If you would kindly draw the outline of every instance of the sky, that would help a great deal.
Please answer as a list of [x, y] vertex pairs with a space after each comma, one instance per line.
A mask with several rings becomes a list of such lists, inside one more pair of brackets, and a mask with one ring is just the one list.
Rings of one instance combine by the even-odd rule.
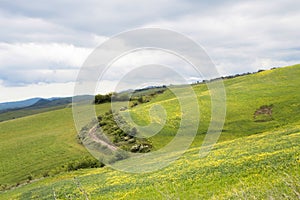
[[[92, 51], [111, 37], [121, 32], [133, 29], [152, 27], [173, 30], [190, 38], [202, 46], [215, 65], [220, 75], [225, 75], [249, 72], [300, 63], [300, 25], [300, 0], [275, 0], [271, 1], [263, 0], [226, 1], [216, 0], [208, 1], [184, 0], [155, 0], [149, 1], [143, 0], [111, 1], [88, 0], [84, 1], [74, 0], [55, 0], [49, 1], [41, 0], [37, 1], [27, 0], [0, 0], [0, 102], [14, 101], [34, 97], [53, 97], [72, 96], [74, 92], [74, 85], [80, 69]], [[114, 76], [116, 72], [125, 71], [120, 67], [129, 68], [131, 63], [152, 64], [146, 61], [149, 57], [153, 62], [172, 64], [180, 66], [179, 73], [185, 74], [186, 68], [163, 53], [151, 52], [131, 55], [126, 59], [115, 65], [117, 70], [112, 70], [103, 78], [102, 82], [95, 92], [105, 93], [111, 91], [118, 82], [119, 76]], [[195, 80], [192, 74], [186, 73], [186, 80]], [[164, 62], [162, 58], [171, 62]]]

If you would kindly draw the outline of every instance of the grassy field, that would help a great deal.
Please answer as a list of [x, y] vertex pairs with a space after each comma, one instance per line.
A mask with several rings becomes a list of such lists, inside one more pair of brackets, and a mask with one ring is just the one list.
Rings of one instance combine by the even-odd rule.
[[[287, 195], [290, 199], [299, 198], [300, 165], [299, 160], [299, 153], [300, 131], [298, 125], [300, 121], [300, 95], [298, 87], [300, 83], [300, 65], [265, 71], [250, 75], [224, 80], [227, 96], [227, 114], [224, 129], [218, 143], [208, 157], [200, 160], [198, 152], [210, 120], [210, 95], [205, 84], [193, 85], [200, 107], [201, 119], [197, 135], [191, 147], [185, 155], [168, 167], [158, 172], [147, 174], [130, 174], [118, 172], [108, 168], [80, 170], [49, 177], [16, 189], [0, 193], [0, 199], [18, 198], [25, 199], [52, 199], [85, 199], [86, 196], [92, 199], [125, 199], [129, 198], [138, 199], [174, 199], [178, 198], [199, 199], [205, 198], [220, 199], [263, 199], [268, 198], [281, 199]], [[0, 173], [0, 183], [10, 185], [42, 177], [44, 173], [54, 174], [70, 162], [75, 162], [89, 155], [85, 149], [76, 142], [76, 133], [73, 123], [71, 109], [66, 108], [59, 110], [53, 111], [0, 123], [0, 154], [1, 158]], [[180, 123], [181, 118], [178, 101], [169, 90], [155, 97], [152, 101], [137, 106], [130, 110], [134, 121], [141, 126], [149, 122], [149, 109], [154, 105], [162, 105], [166, 110], [168, 117], [167, 122], [160, 133], [151, 138], [154, 148], [158, 149], [168, 143], [175, 135]], [[253, 119], [253, 114], [260, 106], [273, 104], [272, 120], [262, 116], [258, 121]], [[97, 106], [97, 113], [101, 114], [109, 109], [109, 104], [102, 104]], [[185, 127], [185, 132], [189, 132], [189, 127]]]
[[22, 109], [10, 111], [2, 113], [0, 113], [0, 122], [19, 118], [36, 114], [47, 112], [49, 111], [61, 109], [66, 107], [66, 105], [62, 105], [64, 106], [59, 106], [47, 108], [33, 109]]
[[200, 159], [198, 154], [199, 148], [191, 148], [179, 159], [169, 166], [163, 169], [153, 173], [139, 174], [132, 174], [119, 172], [106, 167], [98, 169], [86, 169], [47, 178], [13, 190], [5, 192], [0, 195], [1, 199], [86, 199], [86, 197], [90, 199], [295, 199], [299, 198], [300, 186], [300, 126], [292, 128], [286, 127], [279, 131], [268, 132], [224, 142], [217, 144], [215, 148], [208, 157]]
[[[0, 123], [0, 155], [1, 159], [0, 172], [0, 185], [13, 185], [22, 183], [26, 181], [57, 173], [66, 170], [67, 165], [71, 163], [78, 162], [86, 157], [92, 158], [85, 148], [77, 142], [76, 136], [71, 107], [62, 109], [16, 119]], [[108, 104], [97, 105], [99, 112], [110, 109]]]
[[[298, 78], [300, 74], [300, 65], [295, 66], [275, 69], [250, 75], [238, 77], [233, 79], [224, 80], [225, 87], [227, 95], [226, 98], [226, 119], [220, 141], [224, 141], [259, 133], [267, 131], [290, 124], [296, 124], [300, 119], [300, 92], [297, 88], [300, 84], [300, 79]], [[168, 117], [167, 123], [161, 132], [152, 138], [154, 146], [159, 147], [163, 146], [171, 140], [175, 135], [180, 124], [181, 117], [180, 112], [180, 106], [178, 101], [170, 91], [166, 91], [163, 95], [158, 96], [157, 98], [150, 102], [137, 107], [130, 110], [134, 122], [142, 126], [150, 122], [149, 111], [153, 105], [159, 104], [163, 106], [167, 113]], [[193, 88], [197, 94], [201, 116], [198, 133], [198, 138], [194, 142], [195, 147], [201, 145], [202, 139], [207, 130], [210, 119], [210, 94], [205, 84], [201, 84], [193, 86]], [[273, 103], [273, 108], [272, 121], [267, 117], [259, 118], [266, 121], [262, 122], [254, 120], [253, 115], [256, 109], [263, 105], [269, 105]], [[184, 97], [186, 91], [183, 88], [182, 92]], [[188, 133], [189, 127], [186, 128]], [[194, 109], [192, 106], [190, 110]]]

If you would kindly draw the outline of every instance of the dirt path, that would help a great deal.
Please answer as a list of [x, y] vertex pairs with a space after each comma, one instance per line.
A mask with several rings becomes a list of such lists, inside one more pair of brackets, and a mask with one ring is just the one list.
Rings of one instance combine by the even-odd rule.
[[101, 144], [102, 145], [107, 146], [110, 150], [115, 151], [117, 150], [117, 147], [114, 146], [98, 138], [95, 134], [95, 133], [97, 129], [97, 125], [96, 125], [91, 129], [89, 130], [88, 134], [91, 139], [96, 142]]

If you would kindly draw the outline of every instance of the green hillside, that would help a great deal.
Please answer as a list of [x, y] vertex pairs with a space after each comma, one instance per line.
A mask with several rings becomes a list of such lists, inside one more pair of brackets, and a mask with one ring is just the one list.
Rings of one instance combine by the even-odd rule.
[[[58, 110], [52, 111], [30, 116], [3, 122], [0, 123], [0, 155], [1, 159], [0, 172], [0, 182], [1, 186], [7, 186], [20, 184], [29, 180], [39, 178], [67, 170], [67, 165], [74, 163], [79, 162], [84, 158], [92, 159], [91, 155], [86, 150], [83, 146], [78, 143], [75, 130], [71, 107]], [[108, 110], [110, 104], [103, 104], [98, 106], [99, 110]]]
[[[91, 158], [87, 152], [77, 141], [70, 108], [53, 111], [0, 123], [0, 154], [1, 158], [0, 173], [0, 185], [10, 185], [23, 182], [27, 180], [43, 177], [43, 174], [54, 175], [58, 172], [63, 172], [62, 174], [46, 178], [0, 194], [1, 199], [17, 198], [26, 199], [32, 198], [43, 199], [83, 199], [87, 197], [91, 199], [142, 199], [155, 199], [159, 198], [168, 199], [200, 199], [204, 198], [221, 199], [263, 199], [268, 198], [281, 199], [287, 197], [291, 199], [299, 198], [300, 188], [299, 184], [300, 178], [299, 146], [300, 138], [300, 95], [298, 87], [300, 83], [300, 65], [280, 68], [240, 77], [224, 80], [227, 96], [227, 114], [224, 129], [218, 143], [208, 157], [200, 160], [198, 152], [210, 120], [210, 95], [205, 84], [193, 85], [200, 106], [201, 118], [198, 134], [189, 150], [178, 160], [166, 168], [154, 173], [142, 174], [129, 174], [115, 171], [106, 167], [98, 169], [86, 169], [66, 173], [62, 168], [72, 162], [80, 162], [84, 157]], [[170, 141], [176, 134], [181, 118], [178, 101], [168, 89], [147, 103], [141, 104], [129, 110], [135, 122], [141, 126], [149, 123], [149, 109], [154, 105], [160, 104], [165, 108], [168, 115], [167, 123], [160, 133], [150, 139], [155, 149], [159, 149]], [[259, 116], [254, 120], [253, 113], [263, 105], [273, 105], [272, 116]], [[101, 114], [110, 109], [109, 104], [99, 104], [96, 113]], [[188, 133], [190, 127], [184, 127]], [[184, 88], [181, 93], [186, 94]]]
[[179, 159], [168, 167], [154, 173], [140, 174], [132, 174], [120, 172], [107, 168], [84, 170], [64, 174], [42, 180], [1, 194], [1, 199], [79, 199], [120, 199], [285, 199], [295, 199], [299, 198], [300, 186], [300, 149], [299, 145], [300, 141], [300, 126], [293, 128], [284, 128], [286, 131], [273, 131], [234, 140], [217, 144], [215, 148], [207, 158], [200, 159], [198, 155], [199, 148], [192, 148], [188, 151]]
[[[226, 92], [226, 119], [223, 131], [220, 140], [221, 141], [242, 137], [267, 131], [290, 124], [297, 124], [300, 119], [300, 93], [298, 87], [300, 83], [299, 77], [300, 73], [300, 65], [295, 66], [275, 69], [245, 76], [241, 76], [236, 78], [224, 80]], [[158, 104], [162, 105], [166, 110], [168, 117], [167, 123], [159, 134], [152, 138], [154, 146], [160, 147], [169, 142], [175, 135], [180, 124], [180, 106], [178, 100], [171, 91], [167, 91], [162, 95], [158, 96], [157, 98], [150, 102], [134, 108], [130, 111], [135, 122], [140, 125], [144, 125], [150, 122], [149, 111], [153, 105]], [[205, 83], [192, 86], [197, 94], [201, 116], [198, 133], [198, 139], [194, 140], [194, 145], [199, 146], [205, 133], [206, 133], [210, 119], [210, 94]], [[272, 115], [272, 120], [264, 116], [260, 116], [254, 120], [253, 115], [256, 109], [263, 105], [270, 105], [273, 104]], [[183, 88], [181, 91], [185, 96], [187, 91]], [[191, 110], [195, 108], [190, 107]]]

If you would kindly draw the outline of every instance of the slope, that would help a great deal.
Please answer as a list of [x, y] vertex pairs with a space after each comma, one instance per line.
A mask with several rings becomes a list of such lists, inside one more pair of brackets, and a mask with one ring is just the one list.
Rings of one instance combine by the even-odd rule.
[[[223, 132], [219, 141], [221, 146], [232, 145], [240, 141], [236, 148], [244, 148], [242, 140], [246, 137], [253, 138], [245, 150], [249, 150], [248, 154], [253, 153], [251, 144], [260, 137], [256, 134], [264, 132], [271, 137], [274, 131], [285, 133], [290, 132], [300, 121], [300, 95], [298, 87], [300, 83], [299, 77], [300, 73], [300, 65], [260, 72], [255, 74], [224, 80], [227, 94], [227, 114]], [[59, 110], [10, 121], [0, 123], [0, 153], [2, 162], [0, 172], [4, 175], [0, 182], [9, 184], [24, 181], [30, 172], [34, 178], [41, 177], [41, 173], [63, 165], [68, 161], [72, 161], [88, 155], [84, 148], [76, 143], [76, 134], [73, 124], [70, 108]], [[167, 91], [148, 102], [130, 109], [132, 116], [136, 123], [144, 125], [149, 122], [149, 110], [153, 105], [162, 104], [167, 111], [168, 120], [165, 126], [159, 134], [151, 138], [155, 147], [160, 148], [173, 138], [180, 123], [179, 103], [171, 92]], [[192, 146], [195, 155], [207, 129], [210, 117], [210, 96], [205, 84], [193, 85], [197, 95], [202, 115], [197, 137]], [[253, 114], [256, 109], [265, 104], [274, 104], [272, 119], [258, 121], [253, 119]], [[71, 188], [70, 193], [80, 195], [80, 191], [74, 184], [74, 180], [58, 183]], [[269, 141], [264, 140], [266, 146], [270, 145], [270, 153], [278, 145], [277, 137], [283, 139], [279, 134]], [[299, 150], [292, 139], [288, 139], [288, 144], [283, 145], [282, 149], [289, 148], [293, 149], [293, 155]], [[283, 153], [280, 158], [281, 167], [292, 165]], [[98, 114], [105, 112], [110, 108], [109, 104], [102, 104], [97, 107]], [[224, 159], [232, 151], [236, 152], [236, 157], [241, 156], [236, 149], [227, 149]], [[188, 178], [193, 176], [187, 172], [180, 172], [180, 166], [178, 175]], [[212, 165], [201, 171], [209, 175], [209, 171], [214, 169]], [[297, 165], [286, 173], [295, 173], [299, 169]], [[114, 173], [122, 177], [122, 174], [108, 170], [102, 173]], [[76, 173], [98, 173], [99, 171], [84, 171]], [[107, 185], [107, 191], [116, 188], [112, 185]], [[53, 191], [48, 188], [44, 192], [49, 195]], [[189, 155], [184, 162], [188, 162], [193, 156]], [[134, 180], [138, 181], [144, 177], [137, 176]], [[41, 151], [47, 151], [46, 157], [42, 155]], [[175, 174], [177, 169], [175, 164], [172, 169]], [[117, 177], [113, 177], [112, 182], [118, 182]], [[122, 184], [119, 186], [126, 190], [126, 185]], [[232, 161], [232, 167], [239, 164]], [[16, 159], [11, 159], [14, 155], [18, 155]], [[74, 176], [70, 173], [62, 176]], [[209, 180], [211, 184], [215, 184], [214, 180]], [[24, 170], [23, 163], [28, 163]], [[149, 179], [144, 186], [151, 183]], [[49, 143], [41, 142], [42, 138]], [[44, 148], [53, 145], [55, 148]], [[168, 172], [164, 175], [168, 180]], [[24, 148], [18, 148], [20, 143]], [[172, 188], [166, 188], [173, 193]], [[297, 137], [294, 142], [299, 143]], [[296, 165], [300, 162], [292, 162]], [[98, 188], [99, 182], [95, 182]], [[258, 148], [257, 155], [261, 149]], [[131, 174], [125, 176], [130, 178]], [[220, 184], [226, 186], [225, 182]], [[249, 178], [253, 178], [251, 173]], [[277, 168], [274, 172], [278, 173]], [[54, 180], [50, 178], [45, 180]]]
[[153, 173], [139, 174], [131, 174], [115, 171], [109, 168], [91, 169], [80, 170], [75, 172], [62, 174], [55, 177], [50, 177], [16, 189], [0, 194], [1, 199], [87, 199], [200, 199], [295, 199], [299, 198], [300, 186], [300, 149], [299, 145], [300, 141], [300, 126], [292, 128], [286, 127], [273, 131], [237, 139], [217, 144], [212, 152], [207, 157], [200, 159], [198, 155], [199, 148], [192, 148], [186, 152], [183, 156], [166, 168]]
[[[226, 118], [222, 134], [220, 139], [221, 141], [233, 139], [267, 131], [290, 124], [297, 124], [300, 119], [300, 91], [298, 87], [300, 84], [300, 64], [295, 66], [280, 68], [261, 72], [231, 79], [225, 79], [224, 83], [226, 91]], [[180, 105], [175, 95], [169, 90], [149, 103], [143, 104], [130, 110], [134, 122], [140, 125], [147, 125], [150, 121], [149, 112], [153, 106], [160, 105], [165, 109], [168, 117], [167, 121], [161, 132], [152, 138], [153, 144], [158, 148], [165, 145], [173, 138], [180, 126], [181, 114]], [[194, 142], [194, 145], [199, 146], [207, 130], [211, 118], [210, 101], [210, 93], [204, 83], [192, 86], [197, 95], [200, 112], [200, 120], [197, 138]], [[260, 116], [255, 120], [253, 116], [254, 112], [263, 105], [273, 105], [272, 112], [272, 118]], [[182, 96], [190, 96], [183, 87], [180, 94]], [[152, 120], [159, 122], [159, 117], [152, 116]], [[190, 105], [189, 110], [196, 109]], [[185, 127], [187, 133], [190, 127]]]
[[[59, 173], [61, 171], [66, 171], [68, 164], [79, 162], [85, 158], [85, 157], [92, 158], [82, 145], [79, 144], [77, 140], [76, 133], [72, 116], [72, 112], [71, 107], [29, 116], [0, 123], [0, 156], [1, 160], [0, 169], [0, 186], [6, 185], [9, 186], [23, 183], [29, 180], [39, 178], [53, 174]], [[98, 105], [99, 110], [108, 110], [108, 104]]]

